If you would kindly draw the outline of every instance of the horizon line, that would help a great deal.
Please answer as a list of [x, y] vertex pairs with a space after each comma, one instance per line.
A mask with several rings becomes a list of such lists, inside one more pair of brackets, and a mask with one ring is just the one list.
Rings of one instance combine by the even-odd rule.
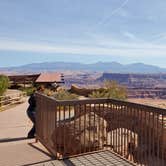
[[7, 68], [20, 67], [28, 65], [36, 64], [51, 63], [67, 63], [78, 64], [89, 65], [101, 63], [106, 63], [104, 64], [113, 63], [118, 63], [118, 64], [126, 66], [129, 65], [139, 64], [151, 66], [160, 68], [161, 69], [166, 69], [166, 67], [158, 66], [160, 65], [150, 64], [146, 63], [138, 61], [139, 62], [127, 63], [122, 63], [118, 61], [98, 61], [89, 63], [81, 62], [77, 61], [79, 62], [65, 61], [42, 61], [44, 62], [39, 62], [29, 63], [17, 65], [16, 66], [14, 65], [3, 66], [2, 68], [0, 65], [0, 69]]

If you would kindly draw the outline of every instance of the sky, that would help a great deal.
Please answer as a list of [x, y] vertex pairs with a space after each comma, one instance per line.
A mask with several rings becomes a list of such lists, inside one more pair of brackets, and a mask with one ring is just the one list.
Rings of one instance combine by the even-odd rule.
[[166, 1], [164, 0], [82, 0], [0, 0], [0, 67], [18, 66], [30, 63], [50, 62], [59, 61], [89, 63], [95, 63], [99, 61], [106, 62], [116, 61], [124, 64], [135, 63], [139, 62], [158, 66], [166, 68]]

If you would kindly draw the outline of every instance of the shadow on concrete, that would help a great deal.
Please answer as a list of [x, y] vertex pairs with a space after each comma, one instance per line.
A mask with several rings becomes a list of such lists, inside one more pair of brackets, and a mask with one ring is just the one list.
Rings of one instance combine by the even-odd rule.
[[27, 140], [29, 138], [25, 137], [20, 137], [18, 138], [4, 138], [0, 139], [0, 143], [14, 142], [17, 141]]
[[28, 145], [34, 148], [44, 154], [51, 158], [53, 160], [57, 159], [54, 157], [54, 156], [40, 148], [34, 145], [37, 143], [28, 143]]
[[40, 161], [42, 162], [37, 162], [29, 164], [21, 165], [24, 166], [31, 166], [41, 164], [41, 166], [44, 166], [44, 163], [53, 161], [53, 159], [49, 159], [51, 160]]
[[70, 161], [68, 159], [62, 160], [55, 160], [58, 162], [54, 162], [56, 161], [52, 159], [48, 160], [47, 160], [39, 162], [29, 164], [23, 165], [21, 166], [36, 166], [34, 165], [39, 166], [56, 166], [58, 164], [59, 166], [63, 166], [61, 165], [66, 166], [77, 166], [75, 165]]
[[65, 158], [64, 162], [66, 165], [67, 166], [75, 166], [70, 160], [66, 159]]

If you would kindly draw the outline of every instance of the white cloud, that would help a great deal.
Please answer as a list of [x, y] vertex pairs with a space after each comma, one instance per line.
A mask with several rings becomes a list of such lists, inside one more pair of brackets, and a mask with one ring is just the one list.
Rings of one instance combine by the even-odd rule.
[[157, 57], [159, 55], [165, 57], [166, 57], [166, 46], [164, 45], [155, 45], [147, 43], [128, 43], [117, 41], [113, 41], [109, 43], [110, 42], [105, 41], [105, 43], [99, 43], [93, 46], [94, 45], [89, 46], [81, 45], [56, 45], [45, 43], [36, 43], [12, 41], [0, 41], [0, 50], [17, 51], [33, 52], [46, 53], [59, 53], [74, 54], [91, 55], [104, 55], [125, 56], [137, 57], [139, 56], [143, 57], [148, 56], [150, 57], [153, 56]]
[[162, 33], [160, 33], [153, 36], [152, 39], [153, 42], [159, 42], [166, 39], [166, 32]]
[[134, 40], [136, 39], [136, 36], [133, 34], [129, 32], [124, 32], [124, 34], [123, 35], [128, 38]]

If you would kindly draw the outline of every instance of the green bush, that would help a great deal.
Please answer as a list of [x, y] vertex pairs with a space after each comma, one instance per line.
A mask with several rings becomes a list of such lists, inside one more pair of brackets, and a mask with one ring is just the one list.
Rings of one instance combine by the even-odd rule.
[[0, 95], [3, 95], [5, 91], [6, 91], [9, 86], [9, 78], [7, 76], [1, 75], [0, 76]]
[[25, 92], [27, 96], [30, 96], [34, 91], [35, 90], [37, 89], [34, 87], [27, 87], [23, 88], [23, 87], [19, 89], [24, 92]]
[[50, 89], [45, 88], [43, 92], [45, 95], [49, 96], [53, 96], [54, 93], [55, 92]]
[[78, 99], [78, 96], [74, 94], [69, 93], [67, 90], [62, 89], [60, 90], [53, 95], [57, 100], [69, 100]]
[[93, 93], [88, 96], [91, 98], [108, 98], [117, 99], [124, 100], [128, 97], [127, 96], [126, 88], [125, 88], [121, 86], [115, 81], [105, 81], [104, 84], [103, 89], [101, 89], [91, 92]]

